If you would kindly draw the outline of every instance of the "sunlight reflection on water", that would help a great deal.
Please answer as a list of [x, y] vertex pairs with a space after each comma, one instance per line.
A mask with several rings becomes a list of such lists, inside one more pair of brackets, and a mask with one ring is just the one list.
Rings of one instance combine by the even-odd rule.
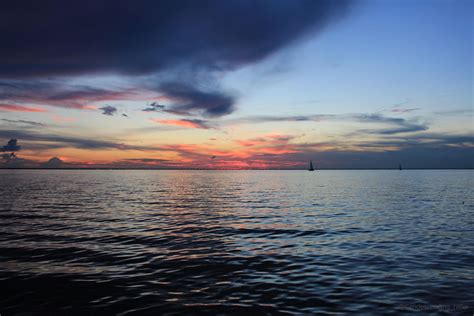
[[[1, 313], [34, 312], [63, 313], [67, 311], [117, 313], [130, 312], [195, 313], [329, 313], [400, 314], [408, 304], [463, 304], [472, 309], [473, 294], [459, 290], [473, 288], [472, 267], [474, 263], [473, 171], [461, 170], [414, 171], [319, 171], [312, 173], [301, 171], [168, 171], [0, 170], [0, 185], [3, 197], [0, 203], [0, 283], [10, 291], [0, 299]], [[448, 312], [437, 309], [429, 312], [442, 314]]]

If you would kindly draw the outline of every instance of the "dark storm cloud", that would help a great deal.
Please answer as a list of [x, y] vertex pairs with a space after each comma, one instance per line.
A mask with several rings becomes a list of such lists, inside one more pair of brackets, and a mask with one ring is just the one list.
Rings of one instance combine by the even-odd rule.
[[110, 116], [114, 115], [117, 111], [117, 108], [116, 108], [112, 106], [103, 106], [105, 107], [101, 107], [98, 109], [102, 110], [102, 114]]
[[126, 1], [122, 0], [91, 0], [73, 1], [51, 0], [37, 3], [37, 1], [2, 1], [0, 13], [2, 41], [0, 48], [0, 77], [15, 77], [89, 73], [100, 71], [140, 74], [172, 68], [178, 65], [211, 69], [231, 69], [240, 65], [258, 61], [292, 42], [311, 30], [320, 30], [347, 11], [350, 2], [346, 0], [300, 0], [296, 1], [278, 0], [246, 0], [232, 1], [204, 0], [200, 1], [190, 0], [163, 1], [149, 0]]
[[188, 115], [193, 114], [198, 114], [209, 117], [219, 117], [234, 112], [234, 98], [221, 92], [204, 91], [199, 89], [194, 86], [185, 83], [173, 82], [168, 82], [160, 85], [158, 89], [165, 97], [173, 102], [172, 106], [165, 109], [166, 112]]
[[[280, 0], [246, 0], [234, 1], [204, 0], [200, 1], [190, 0], [163, 1], [149, 0], [126, 1], [122, 0], [98, 0], [72, 1], [52, 0], [39, 2], [27, 1], [3, 1], [0, 7], [0, 32], [2, 39], [0, 46], [0, 78], [15, 79], [56, 77], [95, 73], [118, 73], [130, 76], [139, 75], [158, 75], [160, 82], [176, 81], [184, 84], [160, 84], [158, 90], [178, 102], [169, 109], [177, 114], [190, 112], [216, 117], [231, 113], [234, 109], [234, 97], [225, 93], [202, 88], [202, 81], [214, 81], [216, 72], [232, 70], [257, 62], [302, 38], [306, 34], [320, 31], [346, 13], [350, 6], [350, 0], [300, 0], [296, 1]], [[81, 108], [81, 103], [69, 103], [64, 101], [78, 98], [74, 91], [42, 97], [60, 105]], [[8, 100], [16, 100], [24, 95], [9, 95]], [[0, 99], [6, 99], [7, 95], [0, 93]], [[86, 90], [80, 97], [89, 95]], [[101, 91], [90, 91], [95, 95]], [[201, 87], [197, 88], [195, 83], [200, 83]]]
[[0, 151], [3, 152], [13, 152], [21, 150], [21, 146], [17, 145], [18, 142], [17, 139], [10, 139], [7, 143], [7, 144], [1, 147], [0, 146]]

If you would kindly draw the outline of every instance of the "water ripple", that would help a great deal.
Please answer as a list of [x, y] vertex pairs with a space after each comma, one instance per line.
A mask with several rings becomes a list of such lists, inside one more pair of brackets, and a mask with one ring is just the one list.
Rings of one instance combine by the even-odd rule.
[[110, 314], [127, 315], [150, 314], [178, 315], [227, 314], [297, 315], [306, 314], [328, 315], [349, 314], [374, 315], [398, 315], [420, 310], [432, 314], [472, 314], [474, 297], [469, 289], [474, 287], [472, 268], [474, 264], [473, 171], [320, 171], [316, 173], [289, 171], [45, 171], [1, 170], [0, 183], [3, 198], [0, 203], [0, 286], [9, 290], [0, 297], [0, 314]]

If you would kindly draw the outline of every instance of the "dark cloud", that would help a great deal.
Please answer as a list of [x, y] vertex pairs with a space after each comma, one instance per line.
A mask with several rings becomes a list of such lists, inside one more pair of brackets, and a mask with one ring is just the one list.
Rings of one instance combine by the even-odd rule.
[[152, 102], [152, 103], [148, 105], [149, 106], [141, 111], [150, 112], [157, 112], [162, 111], [165, 107], [165, 105], [160, 104], [156, 102]]
[[2, 154], [0, 155], [4, 163], [8, 163], [12, 160], [17, 158], [17, 155], [16, 154], [12, 152], [13, 153]]
[[281, 122], [297, 122], [314, 121], [318, 121], [332, 119], [338, 117], [335, 115], [329, 115], [318, 114], [314, 115], [305, 115], [283, 116], [276, 116], [266, 115], [252, 116], [244, 117], [226, 121], [232, 123], [258, 123]]
[[90, 73], [99, 71], [108, 72], [112, 71], [133, 74], [165, 70], [180, 65], [210, 69], [228, 69], [260, 60], [297, 39], [311, 30], [320, 30], [347, 11], [350, 1], [312, 0], [287, 1], [283, 0], [250, 0], [230, 1], [208, 0], [197, 1], [191, 0], [164, 1], [146, 0], [129, 1], [119, 0], [96, 0], [74, 1], [48, 0], [37, 6], [34, 1], [4, 2], [0, 11], [2, 42], [0, 49], [0, 77], [16, 77]]
[[110, 116], [114, 115], [117, 111], [117, 108], [116, 108], [112, 106], [103, 106], [105, 107], [101, 107], [98, 109], [102, 110], [102, 114]]
[[[368, 142], [355, 142], [351, 140], [341, 140], [329, 143], [317, 143], [291, 144], [281, 148], [294, 149], [293, 153], [283, 153], [276, 155], [267, 154], [261, 155], [257, 154], [252, 158], [265, 158], [269, 161], [284, 162], [306, 162], [310, 159], [316, 160], [319, 167], [326, 168], [396, 168], [400, 162], [407, 168], [474, 168], [474, 135], [449, 135], [433, 133], [418, 135], [402, 136], [387, 135], [387, 139]], [[345, 149], [348, 143], [350, 148], [357, 147], [357, 151]], [[326, 149], [327, 144], [337, 149]], [[281, 147], [277, 144], [276, 148]]]
[[41, 165], [42, 168], [61, 168], [63, 164], [63, 162], [60, 158], [56, 157], [53, 157], [46, 162], [42, 164]]
[[410, 121], [403, 118], [398, 118], [388, 117], [377, 114], [358, 114], [353, 116], [354, 119], [361, 122], [380, 123], [388, 124], [395, 126], [383, 129], [370, 130], [366, 129], [360, 131], [362, 132], [374, 134], [395, 134], [413, 132], [424, 131], [428, 129], [428, 125], [414, 121]]
[[11, 154], [4, 154], [0, 155], [2, 159], [0, 163], [0, 168], [22, 168], [29, 167], [27, 168], [35, 167], [37, 166], [37, 162], [19, 157], [13, 153], [9, 153]]
[[18, 142], [17, 139], [10, 139], [7, 143], [7, 145], [1, 147], [0, 150], [2, 152], [13, 152], [21, 150], [21, 146], [17, 145]]
[[469, 169], [474, 168], [474, 147], [469, 147], [458, 148], [456, 147], [435, 147], [425, 146], [421, 147], [411, 146], [396, 150], [384, 151], [364, 151], [366, 152], [345, 150], [336, 151], [332, 150], [328, 151], [307, 151], [302, 153], [279, 156], [273, 159], [281, 159], [291, 161], [307, 161], [312, 158], [319, 168], [396, 168], [400, 162], [404, 168], [465, 168]]
[[123, 144], [110, 141], [101, 140], [58, 135], [44, 134], [32, 131], [16, 130], [0, 130], [0, 138], [10, 138], [17, 137], [23, 141], [40, 142], [44, 144], [35, 144], [36, 149], [60, 148], [64, 148], [68, 147], [93, 150], [106, 149], [133, 150], [138, 150], [142, 151], [151, 150], [158, 150], [154, 147], [140, 146]]
[[459, 147], [474, 147], [474, 135], [455, 135], [435, 133], [426, 133], [424, 134], [413, 135], [402, 137], [396, 137], [392, 138], [392, 140], [398, 141], [401, 146], [405, 145], [412, 146], [421, 147], [425, 146], [434, 147], [452, 146]]
[[[234, 1], [204, 0], [200, 1], [190, 0], [163, 1], [149, 0], [126, 1], [122, 0], [92, 0], [78, 1], [47, 0], [38, 5], [34, 1], [3, 2], [0, 11], [0, 32], [2, 39], [0, 46], [0, 78], [18, 80], [90, 74], [118, 73], [129, 76], [152, 75], [161, 82], [181, 82], [160, 84], [156, 90], [177, 101], [169, 110], [177, 114], [202, 114], [212, 118], [232, 113], [235, 99], [230, 95], [202, 86], [214, 79], [216, 73], [232, 70], [258, 62], [309, 34], [318, 32], [344, 15], [350, 7], [350, 0], [300, 0], [296, 1], [280, 0], [246, 0]], [[57, 91], [53, 88], [44, 90], [48, 84], [44, 82], [35, 88], [36, 92], [7, 82], [2, 85], [7, 92], [0, 92], [0, 100], [23, 100], [39, 98], [42, 103], [83, 109], [84, 99], [101, 100], [114, 96], [105, 91], [81, 88], [77, 91]]]
[[219, 117], [233, 112], [235, 99], [230, 95], [221, 92], [211, 91], [204, 91], [199, 89], [194, 86], [185, 83], [173, 82], [168, 82], [160, 85], [158, 89], [165, 97], [173, 102], [173, 106], [165, 108], [165, 111], [176, 114], [181, 114], [186, 115], [197, 114], [209, 117]]
[[227, 121], [227, 123], [260, 123], [281, 122], [285, 121], [294, 122], [315, 122], [332, 120], [333, 121], [354, 121], [364, 123], [375, 123], [388, 125], [389, 127], [382, 129], [363, 129], [358, 132], [387, 135], [393, 134], [406, 133], [411, 132], [424, 131], [428, 129], [427, 125], [416, 120], [408, 120], [404, 118], [394, 117], [389, 117], [378, 114], [343, 114], [337, 115], [315, 114], [313, 115], [279, 116], [251, 116]]
[[[91, 103], [103, 101], [130, 99], [136, 97], [136, 92], [131, 88], [120, 90], [113, 90], [81, 85], [72, 85], [60, 80], [49, 80], [6, 80], [0, 81], [0, 101], [4, 101], [54, 106], [67, 108], [82, 109], [90, 108]], [[23, 111], [38, 112], [42, 109], [32, 108], [28, 108], [23, 106]], [[16, 106], [18, 111], [22, 110], [20, 105], [10, 105], [10, 107]]]
[[24, 120], [18, 120], [4, 119], [0, 119], [3, 121], [11, 124], [20, 125], [24, 125], [38, 127], [42, 127], [46, 125], [44, 124], [39, 122]]

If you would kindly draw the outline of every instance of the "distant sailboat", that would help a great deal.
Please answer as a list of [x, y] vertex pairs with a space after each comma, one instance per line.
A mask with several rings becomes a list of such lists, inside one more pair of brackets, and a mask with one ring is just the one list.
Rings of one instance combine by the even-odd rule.
[[402, 167], [400, 163], [399, 166], [399, 170], [402, 170]]
[[315, 169], [314, 170], [312, 162], [310, 159], [310, 165], [308, 171], [314, 171]]

